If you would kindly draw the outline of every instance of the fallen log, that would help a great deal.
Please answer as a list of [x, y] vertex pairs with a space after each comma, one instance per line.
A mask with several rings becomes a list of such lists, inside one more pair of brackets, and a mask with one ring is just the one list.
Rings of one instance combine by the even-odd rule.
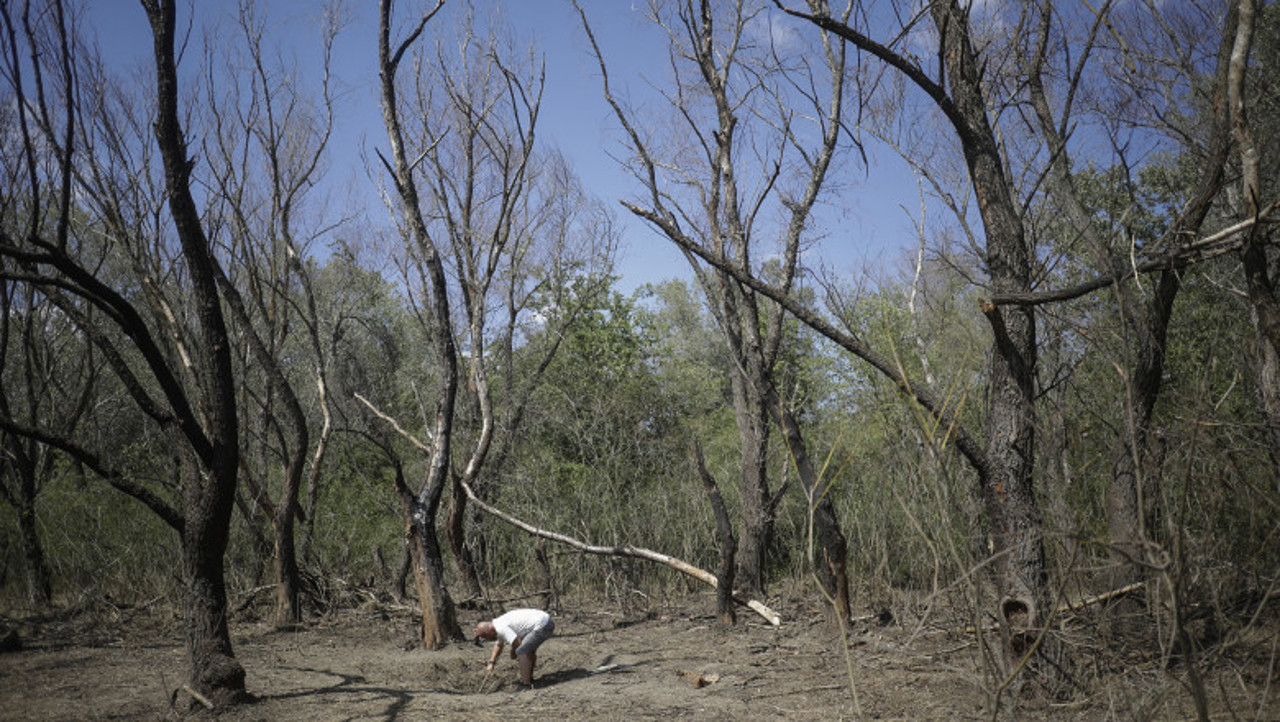
[[[531, 525], [486, 503], [477, 496], [465, 480], [461, 480], [460, 484], [469, 499], [481, 510], [535, 536], [560, 543], [587, 554], [606, 556], [623, 556], [644, 559], [665, 565], [705, 583], [714, 589], [719, 589], [719, 584], [715, 575], [674, 557], [647, 549], [628, 545], [606, 546], [591, 545], [571, 537]], [[421, 450], [427, 451], [428, 447], [400, 426], [396, 420], [380, 410], [376, 406], [359, 394], [354, 396], [376, 415], [391, 424], [395, 430]], [[775, 627], [781, 624], [781, 617], [761, 602], [734, 594], [732, 598], [736, 603], [746, 606], [754, 611]]]
[[[703, 582], [714, 589], [718, 589], [718, 581], [714, 574], [671, 556], [644, 548], [627, 545], [602, 546], [589, 544], [569, 536], [537, 527], [492, 506], [477, 497], [469, 485], [464, 482], [462, 487], [470, 500], [480, 509], [532, 535], [560, 543], [587, 554], [606, 556], [622, 556], [642, 559], [662, 564]], [[780, 616], [761, 602], [734, 594], [734, 601], [753, 610], [776, 628], [781, 622]]]
[[1059, 614], [1071, 611], [1076, 611], [1084, 607], [1109, 601], [1115, 598], [1137, 591], [1145, 586], [1145, 582], [1135, 582], [1119, 588], [1087, 598], [1067, 603], [1055, 609], [1055, 613]]

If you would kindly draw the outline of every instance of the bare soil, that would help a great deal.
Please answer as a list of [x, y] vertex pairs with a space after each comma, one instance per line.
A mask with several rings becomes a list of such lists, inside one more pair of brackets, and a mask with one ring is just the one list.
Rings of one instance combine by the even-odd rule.
[[[151, 720], [183, 717], [255, 720], [451, 719], [456, 720], [565, 719], [832, 720], [860, 718], [926, 720], [993, 719], [994, 685], [982, 672], [979, 642], [963, 629], [865, 619], [850, 630], [847, 652], [819, 607], [795, 600], [770, 600], [786, 621], [775, 629], [745, 610], [737, 626], [728, 629], [714, 622], [712, 600], [704, 595], [628, 615], [582, 604], [565, 604], [556, 616], [557, 634], [540, 649], [534, 689], [519, 686], [516, 663], [505, 656], [491, 679], [484, 674], [488, 648], [461, 642], [433, 652], [421, 648], [412, 611], [384, 604], [370, 604], [313, 621], [298, 631], [279, 631], [263, 621], [233, 624], [233, 640], [256, 702], [214, 714], [203, 709], [182, 689], [186, 668], [180, 621], [170, 610], [100, 606], [93, 613], [0, 621], [20, 634], [22, 650], [0, 653], [0, 720]], [[1001, 719], [1193, 719], [1196, 713], [1182, 671], [1140, 660], [1097, 676], [1086, 663], [1074, 670], [1080, 682], [1068, 698], [1050, 702], [1043, 694], [1001, 693]], [[1256, 640], [1257, 657], [1223, 655], [1203, 670], [1214, 718], [1280, 719], [1280, 702], [1266, 650], [1275, 640]], [[480, 612], [460, 612], [467, 634]]]

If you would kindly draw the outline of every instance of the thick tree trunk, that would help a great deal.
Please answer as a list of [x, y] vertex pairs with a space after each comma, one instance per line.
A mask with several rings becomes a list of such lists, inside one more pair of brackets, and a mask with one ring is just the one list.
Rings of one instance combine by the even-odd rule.
[[415, 578], [415, 585], [422, 611], [423, 646], [429, 650], [440, 649], [450, 642], [463, 640], [464, 636], [456, 618], [455, 607], [445, 585], [444, 564], [435, 528], [434, 511], [416, 501], [410, 507], [410, 550]]
[[[994, 338], [990, 366], [985, 477], [982, 492], [995, 546], [999, 601], [998, 612], [1007, 660], [1012, 662], [1024, 652], [1022, 640], [1044, 622], [1047, 582], [1042, 533], [1042, 520], [1034, 495], [1036, 332], [1035, 312], [1031, 306], [998, 308], [984, 307]], [[987, 115], [981, 68], [972, 46], [967, 11], [957, 2], [936, 2], [930, 9], [939, 35], [951, 101], [948, 116], [959, 137], [986, 234], [985, 261], [992, 293], [1023, 293], [1031, 291], [1031, 256], [1016, 197], [1004, 172], [999, 146]]]
[[274, 566], [277, 585], [276, 604], [276, 627], [282, 629], [292, 628], [302, 622], [300, 572], [297, 560], [294, 531], [296, 514], [292, 513], [283, 513], [278, 508], [275, 526], [275, 545]]
[[[1030, 308], [987, 309], [996, 340], [991, 360], [986, 454], [988, 465], [982, 484], [982, 494], [994, 544], [996, 579], [999, 593], [998, 614], [1007, 661], [1012, 663], [1025, 652], [1025, 644], [1044, 621], [1047, 577], [1042, 534], [1042, 518], [1036, 502], [1033, 485], [1035, 426], [1034, 390], [1035, 344], [1035, 323]], [[992, 277], [1003, 279], [993, 284], [1004, 291], [1029, 290], [1025, 264], [1020, 274], [1008, 267]]]
[[738, 374], [733, 381], [735, 409], [741, 449], [741, 536], [738, 540], [736, 555], [738, 567], [736, 575], [744, 593], [753, 596], [763, 595], [766, 579], [767, 551], [773, 528], [773, 507], [768, 486], [767, 458], [769, 438], [768, 421], [763, 403], [747, 390], [751, 385]]
[[184, 622], [192, 688], [220, 707], [236, 704], [246, 700], [245, 671], [234, 655], [228, 627], [228, 610], [224, 573], [224, 558], [229, 536], [229, 524], [233, 507], [236, 467], [233, 453], [231, 465], [216, 466], [207, 472], [200, 471], [191, 453], [183, 448], [185, 519], [182, 554], [186, 591], [184, 602]]
[[237, 703], [246, 696], [244, 670], [233, 654], [229, 635], [223, 565], [235, 495], [239, 462], [238, 424], [230, 344], [218, 289], [216, 263], [190, 188], [191, 164], [178, 109], [179, 88], [174, 51], [176, 12], [173, 0], [142, 0], [153, 33], [157, 107], [154, 130], [164, 168], [170, 211], [190, 278], [201, 351], [196, 374], [201, 413], [197, 414], [177, 389], [166, 389], [171, 402], [181, 405], [174, 443], [183, 465], [185, 521], [183, 536], [183, 556], [188, 590], [186, 604], [187, 645], [191, 664], [191, 682], [194, 688], [218, 705]]
[[415, 587], [422, 613], [422, 636], [425, 649], [440, 649], [449, 642], [465, 639], [458, 623], [454, 605], [445, 583], [444, 563], [438, 539], [435, 520], [441, 496], [442, 478], [438, 476], [428, 481], [420, 495], [414, 495], [406, 484], [400, 465], [396, 464], [395, 488], [403, 504], [407, 536], [405, 550], [414, 575]]

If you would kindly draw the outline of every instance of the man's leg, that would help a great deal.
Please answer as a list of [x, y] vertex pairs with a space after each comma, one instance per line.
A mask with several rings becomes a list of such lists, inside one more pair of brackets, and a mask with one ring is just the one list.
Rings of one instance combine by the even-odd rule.
[[536, 652], [530, 652], [528, 653], [522, 653], [518, 655], [518, 661], [522, 683], [528, 686], [532, 686], [533, 673], [536, 662]]

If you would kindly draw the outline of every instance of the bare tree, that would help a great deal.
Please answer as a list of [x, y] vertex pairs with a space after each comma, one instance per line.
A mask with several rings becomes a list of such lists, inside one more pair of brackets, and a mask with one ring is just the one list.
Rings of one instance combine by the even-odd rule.
[[422, 208], [414, 166], [401, 124], [397, 77], [401, 62], [445, 2], [440, 0], [421, 16], [407, 36], [391, 47], [392, 0], [383, 0], [379, 7], [378, 49], [383, 113], [392, 155], [389, 163], [405, 235], [416, 248], [427, 295], [420, 301], [429, 334], [429, 358], [438, 371], [435, 392], [435, 406], [431, 425], [428, 470], [421, 489], [415, 494], [399, 476], [396, 490], [403, 501], [419, 600], [423, 612], [423, 644], [431, 650], [462, 637], [454, 606], [445, 586], [443, 561], [436, 530], [436, 514], [449, 476], [459, 373], [455, 340], [452, 331], [452, 312], [443, 253], [430, 231]]
[[[1144, 298], [1143, 287], [1118, 281], [1109, 287], [1132, 341], [1126, 379], [1128, 416], [1120, 426], [1107, 502], [1109, 540], [1118, 562], [1112, 584], [1119, 587], [1139, 581], [1146, 575], [1148, 531], [1156, 521], [1148, 515], [1157, 492], [1151, 455], [1154, 409], [1163, 382], [1167, 332], [1186, 268], [1167, 267], [1154, 272], [1154, 285]], [[1086, 91], [1087, 57], [1105, 54], [1106, 46], [1099, 42], [1108, 24], [1140, 34], [1113, 15], [1111, 5], [1103, 6], [1085, 38], [1075, 46], [1055, 26], [1055, 9], [1047, 2], [1038, 9], [1038, 20], [1027, 33], [1024, 74], [1038, 132], [1052, 159], [1045, 171], [1053, 208], [1062, 209], [1073, 235], [1081, 242], [1103, 276], [1122, 278], [1129, 264], [1129, 248], [1108, 238], [1115, 230], [1101, 227], [1095, 212], [1081, 195], [1073, 166], [1074, 153], [1067, 140], [1067, 129], [1085, 113], [1075, 108], [1075, 98]], [[1203, 135], [1200, 141], [1187, 149], [1199, 166], [1185, 206], [1159, 239], [1148, 239], [1148, 247], [1177, 250], [1186, 240], [1198, 237], [1223, 186], [1230, 140], [1226, 99], [1227, 55], [1235, 36], [1230, 21], [1219, 40], [1216, 66], [1205, 103], [1208, 119], [1202, 133], [1170, 124], [1162, 130], [1176, 142]], [[1177, 85], [1198, 71], [1176, 58], [1205, 39], [1201, 30], [1203, 10], [1195, 7], [1179, 9], [1192, 15], [1185, 20], [1172, 11], [1161, 21], [1166, 42], [1175, 49], [1166, 55], [1159, 54], [1162, 42], [1150, 41], [1141, 55], [1129, 52], [1123, 43], [1117, 59], [1137, 77], [1123, 78], [1118, 91], [1140, 97], [1143, 84], [1165, 75], [1161, 84]], [[1063, 67], [1073, 53], [1083, 58], [1065, 74], [1048, 66]], [[1126, 150], [1115, 142], [1112, 150], [1124, 166], [1131, 166]], [[1175, 116], [1163, 108], [1153, 108], [1156, 117]], [[1161, 38], [1163, 33], [1147, 33], [1148, 37]], [[1126, 119], [1134, 127], [1142, 120]], [[1049, 94], [1061, 99], [1054, 105]]]
[[[1032, 293], [1040, 272], [1035, 263], [1036, 229], [1028, 225], [1025, 213], [1047, 187], [1049, 197], [1075, 221], [1075, 232], [1089, 238], [1088, 212], [1073, 191], [1069, 136], [1079, 118], [1074, 102], [1077, 97], [1105, 98], [1116, 89], [1091, 70], [1099, 35], [1112, 32], [1109, 3], [1084, 20], [1047, 3], [1009, 18], [982, 18], [1000, 32], [981, 37], [969, 7], [958, 2], [939, 1], [926, 5], [918, 15], [897, 15], [886, 29], [872, 23], [871, 14], [859, 10], [854, 25], [811, 3], [805, 11], [778, 6], [833, 33], [915, 89], [945, 122], [962, 157], [967, 186], [959, 195], [950, 193], [922, 163], [914, 163], [956, 215], [985, 276], [983, 310], [993, 334], [985, 438], [982, 447], [960, 428], [955, 445], [976, 471], [991, 528], [1006, 669], [1028, 648], [1029, 632], [1046, 623], [1048, 592], [1041, 522], [1032, 476], [1035, 447], [1037, 353], [1035, 305], [1070, 298], [1119, 284], [1137, 274], [1165, 271], [1147, 308], [1120, 292], [1131, 322], [1141, 330], [1147, 351], [1137, 354], [1135, 373], [1145, 388], [1138, 393], [1138, 408], [1146, 408], [1157, 391], [1164, 330], [1178, 283], [1177, 271], [1189, 262], [1222, 251], [1223, 235], [1195, 238], [1209, 204], [1220, 186], [1222, 155], [1221, 112], [1217, 113], [1195, 199], [1165, 235], [1170, 242], [1120, 266], [1118, 253], [1101, 253], [1098, 276], [1070, 289]], [[917, 386], [902, 372], [883, 365], [883, 357], [848, 335], [830, 337], [884, 372], [937, 417], [949, 434], [956, 429], [924, 386]], [[965, 198], [974, 198], [982, 224], [981, 234], [964, 218]], [[1120, 445], [1125, 458], [1134, 458], [1141, 436]], [[1084, 38], [1070, 37], [1068, 30], [1083, 25]], [[1105, 248], [1095, 235], [1093, 248]], [[890, 41], [874, 39], [882, 31]], [[1117, 480], [1126, 475], [1119, 463]]]
[[[297, 68], [275, 67], [265, 56], [263, 22], [252, 4], [244, 3], [238, 16], [238, 32], [244, 43], [211, 45], [205, 88], [211, 131], [204, 144], [218, 192], [213, 200], [214, 215], [225, 219], [228, 272], [218, 277], [243, 347], [246, 381], [262, 373], [262, 384], [241, 383], [244, 415], [260, 420], [256, 434], [245, 433], [244, 480], [258, 507], [265, 511], [273, 530], [278, 626], [290, 626], [301, 622], [301, 581], [294, 529], [300, 510], [299, 495], [305, 476], [314, 490], [332, 431], [326, 376], [326, 346], [307, 261], [313, 241], [334, 222], [307, 200], [320, 179], [333, 123], [333, 104], [328, 78], [333, 46], [339, 27], [336, 11], [330, 7], [322, 33], [320, 74], [314, 107], [304, 99], [307, 92]], [[317, 386], [320, 431], [312, 443], [312, 423], [302, 406], [303, 384]], [[285, 357], [299, 359], [298, 344], [310, 355], [310, 372], [300, 378], [284, 365]], [[272, 501], [267, 488], [270, 466], [283, 466], [278, 496]], [[214, 78], [214, 68], [248, 66], [247, 77]], [[306, 335], [300, 342], [291, 331], [300, 327]]]
[[[650, 4], [651, 16], [668, 34], [674, 85], [665, 95], [679, 129], [672, 137], [689, 139], [688, 145], [659, 139], [641, 129], [635, 112], [624, 107], [611, 90], [607, 64], [580, 5], [579, 11], [601, 67], [605, 96], [626, 132], [632, 171], [641, 184], [644, 200], [623, 205], [680, 246], [691, 242], [744, 275], [764, 274], [760, 260], [775, 256], [781, 260], [769, 266], [770, 281], [781, 294], [789, 294], [802, 280], [802, 257], [813, 212], [834, 157], [841, 131], [845, 77], [844, 48], [820, 35], [816, 63], [775, 41], [766, 5], [744, 1], [724, 4], [688, 1]], [[784, 310], [741, 283], [733, 273], [703, 261], [696, 252], [684, 248], [727, 344], [736, 370], [731, 379], [741, 453], [742, 534], [738, 537], [738, 580], [745, 590], [758, 593], [765, 585], [766, 551], [782, 489], [772, 491], [768, 471], [771, 420], [781, 428], [787, 451], [798, 470], [820, 546], [814, 568], [838, 615], [849, 618], [845, 539], [838, 526], [826, 484], [810, 460], [801, 428], [778, 386], [778, 359], [784, 336]]]
[[[409, 115], [399, 99], [398, 69], [443, 3], [436, 3], [393, 48], [391, 44], [392, 2], [381, 5], [379, 42], [383, 111], [392, 153], [384, 161], [393, 182], [406, 249], [405, 280], [430, 347], [429, 366], [435, 375], [435, 407], [428, 434], [428, 471], [417, 492], [400, 483], [423, 610], [424, 643], [431, 649], [461, 635], [443, 577], [443, 560], [436, 534], [436, 516], [446, 484], [454, 489], [450, 528], [455, 558], [472, 593], [479, 591], [479, 576], [470, 570], [462, 539], [466, 485], [477, 482], [482, 470], [493, 476], [515, 440], [525, 406], [558, 347], [559, 333], [544, 334], [553, 342], [535, 352], [531, 370], [516, 379], [511, 364], [523, 324], [531, 323], [531, 303], [536, 295], [552, 296], [551, 312], [537, 321], [557, 327], [571, 322], [578, 310], [605, 287], [615, 236], [606, 214], [598, 213], [556, 154], [539, 154], [535, 141], [543, 84], [541, 65], [533, 55], [515, 59], [496, 34], [478, 39], [469, 16], [451, 41], [437, 44], [434, 58], [418, 53]], [[506, 372], [501, 418], [496, 408], [490, 354], [497, 354]]]
[[[167, 433], [181, 479], [181, 511], [150, 489], [130, 481], [77, 440], [53, 435], [55, 430], [26, 428], [6, 418], [4, 428], [56, 445], [140, 500], [178, 531], [181, 541], [185, 628], [191, 688], [216, 705], [234, 703], [245, 696], [245, 671], [234, 655], [229, 634], [224, 566], [237, 474], [239, 447], [231, 346], [217, 283], [217, 264], [191, 190], [192, 168], [181, 118], [175, 53], [176, 11], [172, 0], [143, 0], [153, 37], [154, 103], [126, 113], [122, 99], [78, 43], [72, 18], [60, 1], [37, 13], [22, 7], [21, 32], [7, 2], [2, 7], [5, 84], [19, 111], [12, 133], [25, 168], [22, 216], [7, 212], [0, 226], [0, 247], [6, 279], [31, 286], [60, 308], [97, 348], [139, 408]], [[124, 268], [132, 266], [133, 286], [118, 289], [97, 273], [103, 263], [86, 239], [91, 232], [102, 233], [107, 252], [123, 251]], [[127, 164], [143, 158], [148, 126], [152, 126], [163, 184], [151, 184], [150, 163]], [[139, 122], [148, 108], [154, 112], [154, 124]], [[80, 310], [80, 301], [93, 308], [99, 319]], [[101, 321], [107, 319], [118, 334], [108, 334]], [[24, 63], [19, 50], [25, 46], [30, 55]], [[90, 217], [79, 219], [82, 202]], [[120, 183], [130, 171], [133, 184]], [[166, 218], [158, 199], [169, 205]]]
[[[75, 324], [28, 285], [0, 283], [0, 403], [0, 417], [33, 429], [48, 429], [55, 437], [74, 438], [95, 399], [96, 378], [102, 369], [101, 358], [75, 334]], [[46, 608], [53, 599], [52, 576], [36, 517], [38, 496], [54, 473], [58, 450], [34, 437], [0, 431], [0, 497], [14, 509], [25, 566], [27, 603], [34, 609]]]

